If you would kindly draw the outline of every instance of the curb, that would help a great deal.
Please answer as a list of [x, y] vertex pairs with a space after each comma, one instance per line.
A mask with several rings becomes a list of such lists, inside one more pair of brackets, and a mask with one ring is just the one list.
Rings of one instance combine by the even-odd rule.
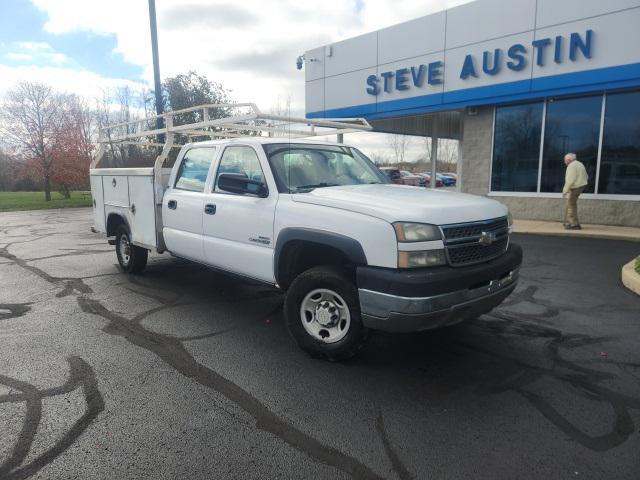
[[520, 229], [515, 229], [513, 233], [517, 234], [538, 235], [561, 237], [580, 238], [586, 238], [606, 240], [618, 240], [634, 242], [640, 242], [640, 238], [636, 237], [631, 237], [623, 235], [609, 234], [590, 233], [583, 230], [576, 234], [574, 231], [561, 232], [553, 231], [548, 231]]
[[561, 225], [518, 225], [518, 220], [515, 220], [513, 233], [518, 234], [525, 234], [577, 238], [591, 238], [605, 240], [618, 240], [634, 242], [640, 242], [640, 229], [631, 229], [623, 227], [626, 230], [617, 232], [616, 227], [608, 228], [605, 226], [601, 227], [599, 226], [595, 227], [590, 225], [584, 226], [582, 230], [564, 230]]
[[640, 274], [635, 271], [635, 259], [623, 266], [621, 273], [622, 283], [630, 290], [640, 296]]

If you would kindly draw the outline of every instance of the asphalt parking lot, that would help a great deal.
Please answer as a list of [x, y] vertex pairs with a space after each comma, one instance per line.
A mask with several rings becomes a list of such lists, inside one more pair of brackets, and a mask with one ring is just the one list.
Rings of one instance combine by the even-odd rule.
[[0, 213], [0, 479], [277, 478], [503, 479], [534, 478], [637, 479], [640, 466], [640, 298], [621, 287], [620, 266], [639, 253], [637, 243], [551, 237], [513, 236], [524, 247], [525, 259], [520, 286], [502, 307], [478, 320], [438, 331], [407, 335], [377, 334], [360, 358], [337, 365], [307, 357], [289, 337], [282, 318], [280, 294], [272, 289], [239, 281], [166, 255], [152, 257], [144, 275], [128, 276], [118, 270], [114, 251], [101, 236], [90, 233], [91, 209]]

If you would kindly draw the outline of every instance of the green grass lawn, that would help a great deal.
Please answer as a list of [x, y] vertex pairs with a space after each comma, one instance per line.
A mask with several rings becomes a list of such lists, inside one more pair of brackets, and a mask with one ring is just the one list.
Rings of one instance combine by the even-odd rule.
[[65, 199], [59, 192], [51, 192], [51, 201], [47, 202], [45, 200], [44, 192], [0, 192], [0, 211], [34, 210], [43, 209], [61, 208], [84, 207], [88, 207], [92, 205], [92, 200], [90, 192], [73, 191], [70, 199]]

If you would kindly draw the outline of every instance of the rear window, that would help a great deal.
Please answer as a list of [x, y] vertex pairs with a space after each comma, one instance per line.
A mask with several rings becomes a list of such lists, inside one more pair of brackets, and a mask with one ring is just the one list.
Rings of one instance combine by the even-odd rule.
[[203, 192], [211, 163], [215, 155], [216, 147], [209, 147], [205, 148], [192, 148], [185, 153], [176, 176], [176, 181], [174, 187], [177, 189], [199, 192]]

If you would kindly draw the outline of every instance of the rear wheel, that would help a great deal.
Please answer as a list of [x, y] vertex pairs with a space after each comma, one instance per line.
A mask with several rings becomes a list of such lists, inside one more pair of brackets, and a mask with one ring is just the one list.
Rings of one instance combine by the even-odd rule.
[[115, 244], [117, 258], [120, 265], [123, 270], [128, 273], [138, 273], [143, 271], [146, 266], [148, 257], [148, 250], [131, 243], [129, 230], [123, 224], [117, 228]]
[[314, 357], [322, 357], [331, 360], [343, 360], [354, 356], [364, 347], [369, 336], [369, 330], [362, 324], [356, 287], [343, 270], [332, 266], [314, 267], [302, 273], [292, 283], [285, 298], [285, 315], [289, 331], [300, 347]]

